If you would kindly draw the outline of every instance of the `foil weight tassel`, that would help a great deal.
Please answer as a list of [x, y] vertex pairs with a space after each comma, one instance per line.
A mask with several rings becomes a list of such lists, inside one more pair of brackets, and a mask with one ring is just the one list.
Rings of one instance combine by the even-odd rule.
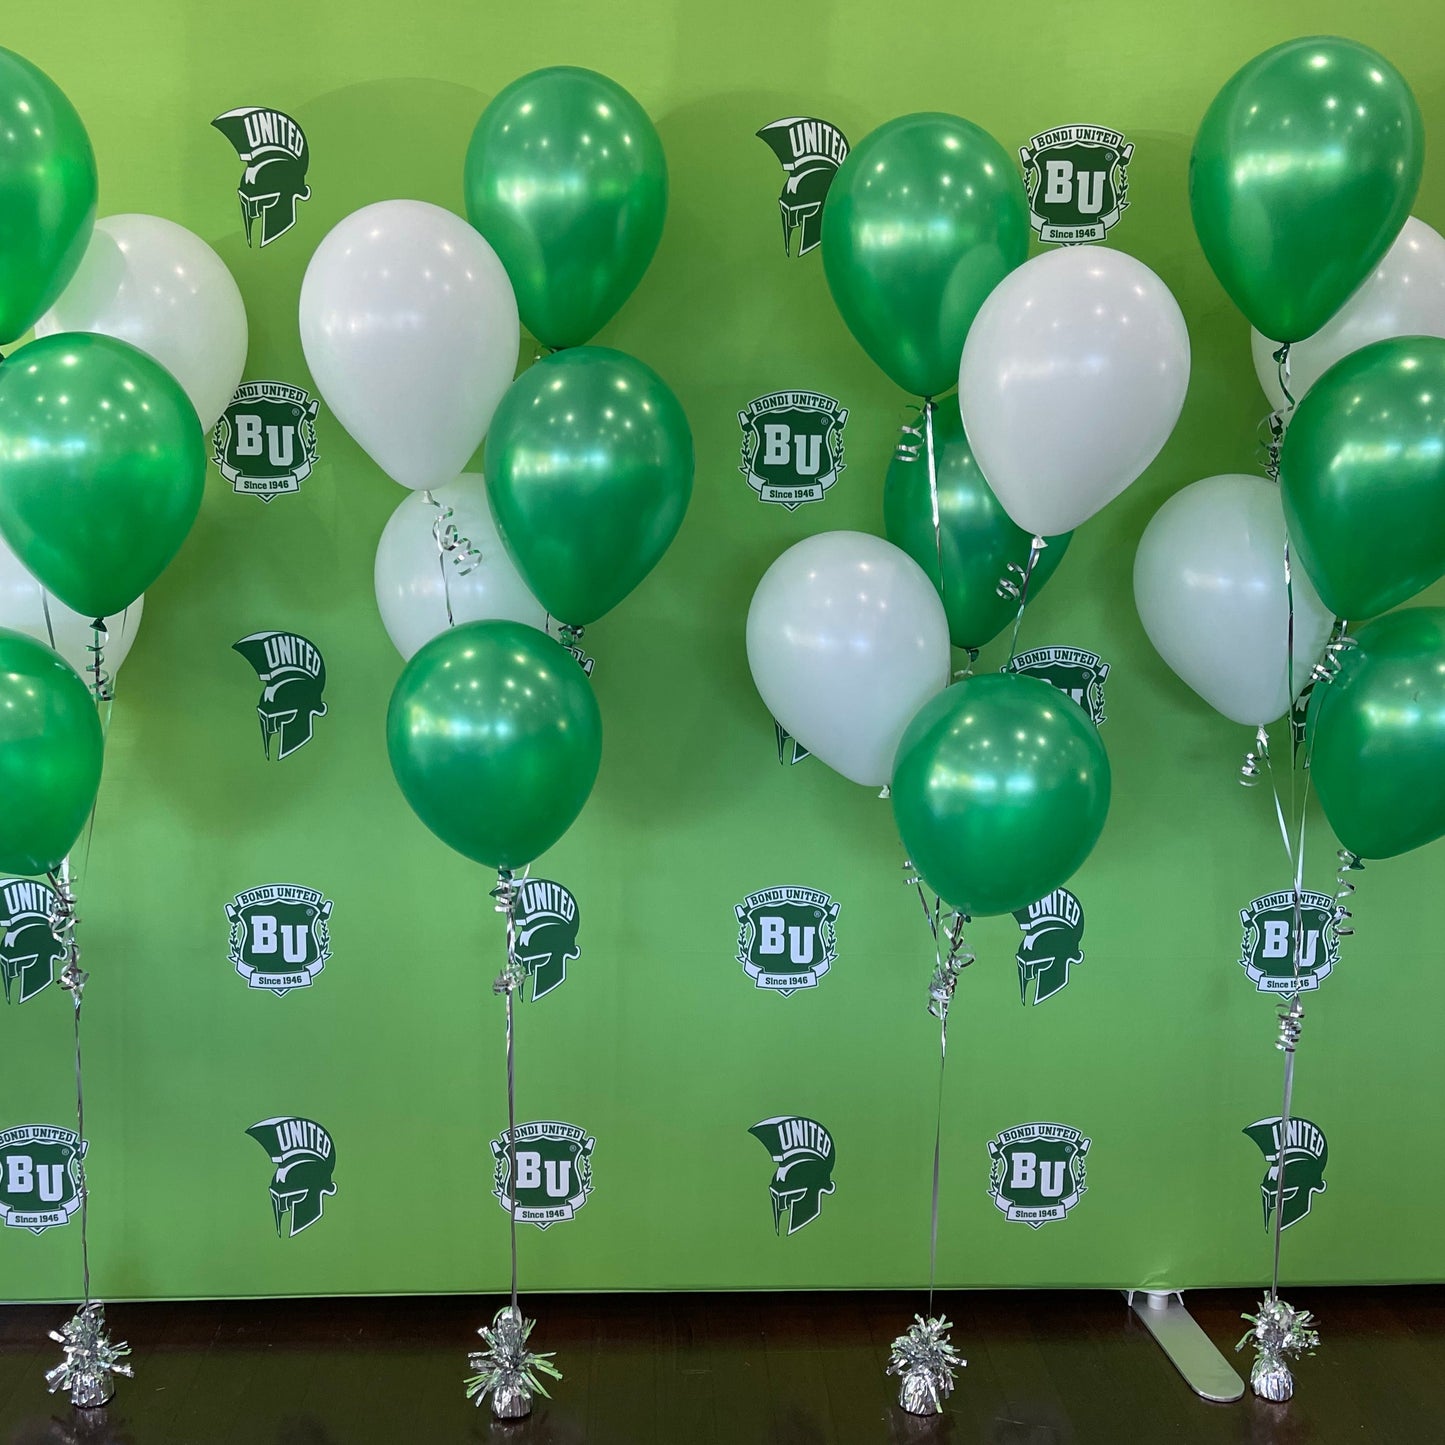
[[955, 1387], [957, 1373], [968, 1364], [952, 1345], [949, 1335], [953, 1324], [944, 1316], [926, 1318], [918, 1314], [909, 1330], [893, 1341], [886, 1373], [899, 1379], [899, 1406], [911, 1415], [927, 1416], [940, 1414], [944, 1403]]
[[1257, 1352], [1251, 1368], [1250, 1387], [1258, 1397], [1275, 1402], [1286, 1402], [1294, 1394], [1294, 1380], [1288, 1364], [1290, 1357], [1314, 1353], [1321, 1340], [1310, 1311], [1296, 1309], [1272, 1294], [1264, 1299], [1257, 1314], [1242, 1316], [1252, 1326], [1235, 1347], [1238, 1352], [1251, 1343]]
[[524, 1418], [531, 1412], [536, 1394], [550, 1398], [541, 1376], [561, 1379], [561, 1373], [552, 1362], [553, 1355], [531, 1351], [527, 1345], [536, 1321], [526, 1319], [514, 1305], [506, 1305], [498, 1312], [490, 1326], [483, 1326], [478, 1332], [488, 1348], [468, 1355], [468, 1364], [474, 1373], [465, 1380], [466, 1397], [478, 1405], [490, 1398], [493, 1417], [504, 1421]]
[[46, 1373], [46, 1383], [51, 1394], [66, 1389], [73, 1407], [89, 1409], [103, 1407], [114, 1395], [114, 1375], [133, 1377], [133, 1367], [123, 1358], [131, 1354], [128, 1342], [112, 1342], [106, 1333], [103, 1303], [87, 1300], [61, 1328], [49, 1332], [49, 1337], [63, 1347], [64, 1359]]

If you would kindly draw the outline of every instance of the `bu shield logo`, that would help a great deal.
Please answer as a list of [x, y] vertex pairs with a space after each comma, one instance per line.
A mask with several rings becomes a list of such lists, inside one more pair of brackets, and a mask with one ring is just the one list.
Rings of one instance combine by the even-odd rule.
[[258, 1122], [244, 1132], [261, 1144], [275, 1167], [269, 1186], [277, 1237], [293, 1237], [322, 1217], [325, 1198], [338, 1192], [333, 1179], [335, 1164], [334, 1142], [328, 1131], [312, 1120], [291, 1116], [280, 1116]]
[[1029, 1003], [1030, 984], [1034, 985], [1033, 1003], [1037, 1005], [1067, 986], [1071, 966], [1082, 964], [1084, 957], [1082, 942], [1084, 915], [1079, 899], [1067, 888], [1058, 888], [1041, 900], [1012, 914], [1024, 933], [1016, 954], [1022, 1003]]
[[276, 761], [286, 758], [313, 739], [314, 719], [325, 716], [328, 709], [322, 697], [326, 682], [326, 668], [320, 651], [307, 639], [291, 632], [271, 631], [254, 633], [237, 641], [231, 647], [249, 662], [263, 686], [257, 705], [265, 756], [271, 760], [274, 741]]
[[1295, 973], [1294, 892], [1284, 891], [1254, 899], [1240, 914], [1244, 934], [1240, 962], [1259, 992], [1283, 994], [1317, 989], [1323, 979], [1331, 973], [1339, 958], [1334, 898], [1318, 892], [1300, 892], [1299, 972]]
[[226, 137], [245, 167], [237, 189], [248, 246], [265, 246], [290, 230], [297, 220], [297, 204], [310, 198], [311, 191], [306, 179], [309, 162], [309, 147], [301, 127], [289, 115], [269, 107], [244, 106], [215, 117], [211, 124]]
[[7, 1003], [25, 1003], [53, 982], [55, 963], [63, 957], [63, 950], [51, 927], [51, 911], [55, 902], [55, 892], [46, 884], [32, 879], [0, 879], [0, 978]]
[[1120, 133], [1099, 126], [1069, 125], [1033, 136], [1020, 151], [1033, 228], [1043, 242], [1074, 244], [1103, 240], [1128, 205], [1127, 167], [1134, 149]]
[[1048, 1222], [1062, 1220], [1085, 1192], [1085, 1159], [1092, 1142], [1076, 1129], [1056, 1123], [1035, 1122], [1007, 1129], [987, 1145], [991, 1162], [989, 1192], [998, 1210], [1011, 1222], [1024, 1222], [1036, 1229]]
[[800, 988], [814, 988], [836, 959], [836, 922], [840, 905], [820, 890], [791, 886], [764, 889], [747, 897], [734, 909], [739, 927], [737, 959], [758, 988], [772, 990], [786, 997]]
[[8, 1228], [27, 1229], [38, 1235], [49, 1227], [65, 1225], [80, 1206], [80, 1193], [83, 1186], [82, 1155], [87, 1151], [74, 1130], [48, 1125], [28, 1125], [0, 1131], [0, 1218]]
[[821, 501], [843, 469], [843, 431], [849, 412], [835, 400], [822, 394], [802, 391], [784, 391], [759, 397], [737, 414], [742, 430], [742, 460], [739, 468], [761, 501], [777, 503], [792, 511], [805, 502]]
[[810, 117], [790, 117], [770, 122], [756, 133], [774, 153], [786, 174], [779, 200], [786, 255], [792, 255], [793, 235], [798, 232], [798, 257], [806, 254], [820, 244], [822, 213], [828, 191], [839, 166], [848, 154], [849, 145], [843, 133], [831, 123]]
[[1284, 1170], [1281, 1206], [1281, 1229], [1287, 1229], [1309, 1214], [1314, 1194], [1324, 1192], [1327, 1187], [1323, 1177], [1328, 1158], [1328, 1147], [1324, 1133], [1316, 1124], [1299, 1117], [1291, 1117], [1286, 1130], [1282, 1128], [1283, 1120], [1276, 1116], [1255, 1122], [1242, 1131], [1257, 1144], [1267, 1160], [1267, 1169], [1260, 1185], [1265, 1225], [1270, 1228], [1276, 1200], [1280, 1198], [1280, 1168]]
[[275, 381], [243, 382], [216, 424], [212, 436], [213, 461], [237, 494], [258, 496], [265, 504], [282, 493], [296, 493], [315, 465], [318, 455], [315, 426], [319, 405], [304, 389]]
[[577, 938], [580, 920], [576, 899], [564, 886], [549, 880], [533, 878], [525, 881], [518, 890], [516, 912], [516, 957], [524, 965], [532, 985], [531, 998], [535, 1002], [565, 981], [567, 963], [581, 956]]
[[293, 989], [309, 987], [331, 956], [329, 926], [333, 903], [318, 891], [296, 885], [278, 884], [260, 887], [237, 895], [225, 910], [230, 927], [229, 958], [250, 988], [271, 991], [279, 997]]
[[[515, 1144], [510, 1147], [507, 1130], [490, 1144], [494, 1157], [494, 1193], [501, 1207], [510, 1213], [515, 1192], [517, 1221], [533, 1223], [543, 1230], [558, 1222], [570, 1221], [592, 1193], [591, 1157], [596, 1141], [576, 1126], [556, 1121], [537, 1121], [516, 1126]], [[511, 1179], [513, 1154], [516, 1168], [515, 1191]]]
[[1083, 649], [1068, 647], [1047, 647], [1020, 654], [1000, 670], [1038, 677], [1067, 695], [1087, 712], [1097, 727], [1106, 721], [1104, 687], [1111, 667], [1096, 654]]
[[782, 1233], [785, 1218], [788, 1236], [810, 1223], [820, 1214], [822, 1197], [834, 1192], [833, 1174], [836, 1158], [834, 1142], [830, 1132], [816, 1121], [800, 1116], [776, 1116], [752, 1125], [748, 1132], [762, 1144], [773, 1160], [775, 1168], [769, 1187], [775, 1232]]

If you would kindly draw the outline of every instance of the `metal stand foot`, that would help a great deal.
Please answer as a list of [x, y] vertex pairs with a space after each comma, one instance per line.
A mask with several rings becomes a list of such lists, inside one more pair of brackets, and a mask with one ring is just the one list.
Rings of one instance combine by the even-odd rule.
[[1241, 1399], [1245, 1391], [1245, 1383], [1189, 1313], [1179, 1292], [1125, 1291], [1126, 1300], [1194, 1392], [1206, 1400], [1230, 1404]]

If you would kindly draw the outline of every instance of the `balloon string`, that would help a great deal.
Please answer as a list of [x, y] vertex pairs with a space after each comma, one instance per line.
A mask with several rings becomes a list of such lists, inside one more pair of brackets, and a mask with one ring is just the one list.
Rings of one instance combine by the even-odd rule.
[[927, 463], [932, 525], [933, 527], [940, 599], [947, 612], [946, 581], [944, 566], [940, 507], [936, 458], [934, 420], [935, 404], [931, 396], [924, 396], [922, 414], [925, 448]]
[[1296, 401], [1290, 390], [1290, 359], [1291, 343], [1285, 342], [1272, 355], [1276, 363], [1278, 382], [1285, 401], [1285, 406], [1270, 413], [1265, 424], [1268, 430], [1268, 441], [1266, 445], [1266, 471], [1270, 480], [1278, 484], [1280, 473], [1279, 464], [1284, 435], [1291, 415], [1296, 406]]
[[517, 957], [516, 906], [516, 881], [510, 868], [499, 868], [496, 886], [491, 893], [496, 911], [503, 914], [506, 926], [506, 964], [494, 983], [492, 990], [505, 996], [505, 1057], [508, 1125], [507, 1134], [509, 1231], [511, 1272], [510, 1283], [511, 1305], [514, 1312], [518, 1311], [518, 1284], [516, 1130], [514, 1049], [514, 994], [525, 983], [525, 969]]
[[[1029, 586], [1035, 567], [1043, 549], [1048, 545], [1042, 535], [1034, 535], [1031, 541], [1030, 552], [1019, 583], [1015, 584], [1007, 579], [1000, 582], [1000, 590], [1006, 595], [1017, 595], [1019, 605], [1015, 616], [1010, 642], [1009, 665], [1013, 662], [1017, 652], [1018, 637], [1028, 599]], [[1010, 564], [1013, 570], [1017, 571], [1017, 564]]]
[[429, 489], [422, 492], [424, 500], [437, 510], [432, 528], [443, 587], [448, 626], [455, 627], [455, 622], [450, 584], [450, 568], [454, 568], [458, 576], [464, 576], [473, 571], [482, 558], [482, 552], [455, 526], [453, 509], [440, 502]]

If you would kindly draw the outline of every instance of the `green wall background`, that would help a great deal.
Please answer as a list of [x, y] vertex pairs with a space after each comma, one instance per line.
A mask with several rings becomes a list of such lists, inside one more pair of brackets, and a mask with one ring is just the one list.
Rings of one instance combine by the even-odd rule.
[[[1189, 140], [1206, 103], [1238, 64], [1289, 35], [1333, 30], [1376, 45], [1405, 71], [1437, 145], [1445, 144], [1445, 20], [1427, 3], [1314, 3], [934, 5], [883, 11], [869, 3], [428, 3], [92, 4], [8, 6], [3, 41], [50, 71], [84, 115], [99, 157], [102, 214], [147, 210], [189, 226], [219, 250], [244, 290], [252, 333], [246, 377], [309, 383], [297, 336], [296, 297], [311, 250], [340, 217], [373, 200], [415, 196], [461, 211], [461, 157], [482, 106], [515, 75], [553, 62], [595, 66], [631, 88], [656, 120], [671, 164], [672, 202], [661, 251], [636, 295], [599, 339], [644, 358], [677, 389], [697, 434], [697, 495], [679, 539], [654, 576], [587, 636], [607, 732], [602, 777], [583, 818], [536, 871], [569, 884], [582, 906], [582, 955], [563, 986], [519, 1017], [519, 1119], [566, 1119], [595, 1135], [594, 1194], [569, 1224], [522, 1231], [522, 1282], [531, 1289], [885, 1286], [925, 1280], [937, 1037], [922, 1004], [932, 960], [886, 805], [812, 761], [783, 769], [746, 667], [742, 627], [753, 585], [779, 551], [814, 530], [881, 529], [881, 478], [906, 402], [858, 351], [830, 304], [818, 254], [788, 260], [779, 243], [777, 162], [753, 132], [786, 114], [823, 116], [855, 140], [892, 115], [936, 107], [974, 118], [1010, 148], [1062, 122], [1113, 125], [1135, 143], [1128, 210], [1109, 240], [1156, 268], [1184, 307], [1195, 353], [1183, 422], [1147, 476], [1080, 532], [1058, 578], [1029, 610], [1021, 646], [1085, 646], [1105, 656], [1114, 810], [1100, 846], [1072, 885], [1087, 909], [1086, 962], [1044, 1007], [1019, 1007], [1012, 918], [980, 921], [954, 1012], [947, 1086], [940, 1277], [948, 1285], [1196, 1286], [1261, 1280], [1269, 1258], [1258, 1193], [1264, 1160], [1240, 1129], [1279, 1108], [1273, 1010], [1238, 967], [1239, 907], [1287, 881], [1268, 796], [1235, 781], [1248, 736], [1197, 701], [1147, 647], [1129, 583], [1138, 534], [1164, 497], [1201, 475], [1254, 468], [1263, 401], [1250, 368], [1247, 329], [1207, 269], [1189, 227], [1185, 188]], [[94, 1280], [105, 1297], [482, 1290], [506, 1280], [506, 1216], [491, 1195], [489, 1141], [504, 1124], [501, 1005], [489, 992], [502, 946], [482, 872], [444, 850], [408, 812], [385, 763], [382, 717], [400, 662], [376, 617], [370, 577], [376, 539], [403, 492], [372, 466], [322, 407], [320, 465], [298, 494], [263, 506], [211, 474], [201, 519], [176, 564], [148, 595], [143, 630], [120, 681], [83, 918]], [[1285, 1275], [1300, 1282], [1444, 1278], [1440, 937], [1433, 925], [1444, 857], [1439, 846], [1365, 872], [1344, 960], [1308, 1006], [1295, 1106], [1329, 1135], [1328, 1189], [1284, 1242]], [[847, 469], [824, 501], [792, 513], [760, 504], [738, 471], [738, 408], [774, 388], [816, 388], [848, 405]], [[247, 989], [227, 959], [226, 903], [243, 888], [302, 883], [333, 898], [332, 957], [315, 986], [278, 998]], [[840, 901], [838, 961], [819, 987], [784, 999], [754, 988], [735, 959], [735, 903], [777, 883], [818, 887]], [[240, 167], [210, 118], [244, 103], [283, 108], [309, 135], [313, 194], [293, 231], [263, 251], [246, 249], [234, 190]], [[1088, 1192], [1066, 1220], [1037, 1230], [1006, 1222], [988, 1197], [988, 1139], [1029, 1120], [1057, 1120], [1089, 1134]], [[254, 676], [230, 643], [265, 627], [300, 631], [326, 655], [329, 711], [311, 744], [278, 765], [261, 756]], [[0, 1125], [72, 1122], [68, 999], [57, 987], [0, 1013]], [[253, 1122], [289, 1112], [320, 1121], [336, 1139], [338, 1192], [304, 1235], [277, 1239]], [[836, 1189], [808, 1229], [776, 1237], [766, 1190], [772, 1168], [748, 1126], [793, 1111], [821, 1120], [837, 1141]], [[39, 1235], [0, 1229], [0, 1297], [73, 1297], [79, 1270], [79, 1222]], [[1445, 172], [1432, 149], [1416, 214], [1445, 222]], [[1305, 884], [1331, 891], [1334, 841], [1317, 822]]]

